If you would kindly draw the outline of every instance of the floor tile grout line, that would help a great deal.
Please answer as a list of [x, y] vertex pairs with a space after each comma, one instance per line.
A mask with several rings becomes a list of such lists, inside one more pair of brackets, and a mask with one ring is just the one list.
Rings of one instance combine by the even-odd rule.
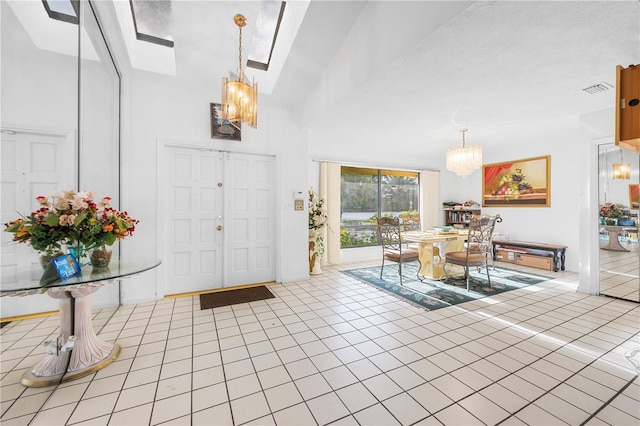
[[[463, 400], [467, 398], [468, 396], [466, 397], [461, 399], [457, 401], [454, 401], [454, 403], [449, 405], [434, 413], [432, 414], [434, 415], [443, 410], [449, 407], [458, 403], [458, 402]], [[526, 365], [502, 378], [500, 380], [504, 379], [504, 378], [514, 374], [518, 371], [519, 371], [531, 365], [531, 364], [527, 365]], [[485, 386], [484, 388], [480, 389], [473, 393], [478, 393], [482, 390], [494, 384], [498, 384], [498, 381], [495, 381], [489, 385]], [[512, 344], [507, 346], [499, 351], [494, 351], [494, 353], [501, 352], [506, 348], [515, 346], [515, 344]], [[434, 378], [429, 381], [428, 382], [432, 381], [440, 377], [451, 374], [451, 372], [449, 372]], [[545, 357], [549, 355], [551, 353], [555, 352], [565, 346], [561, 346], [561, 347], [556, 349], [545, 355]], [[494, 355], [492, 354], [484, 357], [480, 357], [480, 359], [484, 359], [489, 362], [494, 363], [490, 361], [492, 360], [485, 359], [489, 356]], [[504, 328], [500, 329], [493, 332], [490, 334], [494, 334], [500, 331], [504, 330]], [[447, 351], [445, 350], [441, 350], [441, 351], [437, 353], [443, 353]], [[535, 335], [530, 337], [534, 337], [540, 334], [540, 332], [535, 334]], [[455, 342], [451, 342], [455, 346], [453, 347], [460, 346], [455, 344]], [[534, 401], [530, 401], [530, 402], [527, 406], [533, 403], [535, 400]], [[599, 309], [598, 308], [600, 307], [596, 307], [591, 310]], [[460, 368], [463, 368], [469, 365], [467, 363], [467, 365], [466, 365]], [[541, 313], [535, 317], [543, 315]], [[544, 359], [544, 357], [543, 357], [542, 357], [537, 360]], [[556, 387], [563, 383], [565, 382], [559, 383]], [[532, 385], [533, 385], [537, 387], [538, 386], [532, 383]], [[479, 339], [475, 339], [471, 341], [474, 341]], [[423, 359], [428, 359], [425, 357], [423, 357]], [[511, 416], [516, 414], [512, 413]], [[575, 318], [579, 316], [578, 314], [577, 316], [573, 318]], [[559, 325], [557, 325], [552, 326], [555, 327]], [[462, 326], [458, 328], [461, 328], [465, 326]], [[529, 339], [526, 339], [522, 341], [525, 341]], [[574, 373], [572, 376], [574, 375], [578, 373]], [[487, 379], [494, 380], [490, 378], [489, 378]], [[451, 371], [456, 371], [457, 370], [453, 370]], [[595, 362], [595, 359], [594, 361], [591, 362]], [[483, 373], [478, 372], [481, 374]], [[457, 329], [452, 329], [455, 330]]]
[[[124, 386], [128, 377], [132, 372], [131, 368], [132, 368], [136, 358], [141, 346], [143, 345], [142, 341], [143, 339], [150, 322], [153, 317], [153, 313], [156, 309], [160, 301], [156, 301], [145, 326], [145, 331], [141, 335], [141, 339], [137, 346], [133, 360], [131, 365], [126, 372], [127, 376], [123, 382], [113, 407], [109, 416], [109, 420], [116, 412], [119, 412], [115, 410], [124, 390]], [[162, 369], [162, 361], [160, 364], [160, 371], [158, 375], [158, 379], [156, 382], [156, 390], [154, 394], [154, 400], [152, 403], [152, 409], [150, 414], [149, 423], [151, 423], [151, 418], [155, 404], [158, 387], [160, 381], [160, 377]], [[130, 314], [128, 319], [123, 325], [120, 334], [126, 328], [126, 324], [134, 313], [135, 309], [138, 305], [135, 305]], [[170, 329], [170, 324], [167, 333], [167, 338], [165, 342], [165, 348], [163, 352], [166, 352], [166, 348], [168, 340], [168, 336]], [[172, 316], [175, 306], [175, 301], [173, 301]], [[134, 406], [126, 408], [129, 409], [134, 408], [138, 406]], [[144, 386], [144, 384], [138, 386]], [[131, 388], [139, 387], [135, 386]], [[163, 357], [164, 360], [164, 354]]]
[[[578, 370], [574, 372], [568, 377], [549, 389], [542, 395], [531, 401], [526, 405], [510, 415], [510, 416], [504, 419], [501, 423], [512, 417], [516, 416], [518, 412], [520, 412], [527, 407], [531, 405], [535, 405], [535, 402], [547, 395], [562, 385], [566, 384], [567, 386], [574, 387], [567, 383], [570, 379], [578, 375], [583, 371], [601, 359], [602, 357], [611, 352], [610, 350], [605, 353], [595, 358], [590, 362]], [[544, 357], [539, 359], [543, 359], [547, 356], [558, 351], [579, 339], [577, 338], [552, 351]], [[572, 405], [578, 409], [582, 410], [581, 408], [576, 406], [569, 401], [567, 401], [560, 397], [557, 397], [562, 400], [568, 404]], [[557, 417], [552, 413], [540, 406], [536, 405], [539, 408], [547, 412], [555, 417]], [[600, 326], [593, 331], [606, 325], [616, 320], [614, 318], [607, 323]], [[547, 361], [561, 368], [565, 368], [563, 367], [550, 361]], [[508, 375], [514, 374], [518, 371], [520, 371], [523, 369], [520, 369]], [[626, 389], [633, 380], [625, 386]], [[598, 411], [602, 410], [602, 409], [607, 403], [598, 410]], [[592, 309], [594, 310], [598, 309], [600, 307], [596, 307]], [[616, 319], [625, 314], [623, 313], [618, 317]], [[530, 363], [527, 367], [532, 365]]]

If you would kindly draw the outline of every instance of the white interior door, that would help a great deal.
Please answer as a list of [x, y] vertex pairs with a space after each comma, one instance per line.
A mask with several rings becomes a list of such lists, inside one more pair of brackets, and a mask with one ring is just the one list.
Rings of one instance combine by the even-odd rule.
[[165, 217], [163, 234], [170, 237], [165, 243], [163, 259], [168, 271], [164, 288], [165, 295], [195, 292], [226, 287], [273, 281], [275, 277], [275, 208], [272, 194], [274, 182], [274, 158], [269, 156], [211, 151], [182, 147], [166, 146], [165, 159], [164, 211]]
[[225, 165], [225, 224], [226, 230], [224, 234], [225, 254], [229, 257], [225, 259], [225, 287], [273, 281], [275, 277], [275, 232], [274, 171], [275, 157], [240, 153], [227, 153]]
[[[3, 224], [15, 219], [21, 214], [27, 215], [38, 208], [36, 197], [40, 195], [46, 196], [56, 189], [74, 188], [75, 168], [75, 158], [72, 143], [67, 135], [13, 132], [2, 131], [1, 136], [1, 220]], [[33, 264], [39, 268], [39, 256], [29, 245], [11, 242], [13, 234], [1, 232], [2, 245], [1, 256], [2, 278], [3, 282], [16, 282], [16, 270]], [[4, 297], [0, 299], [2, 318], [41, 312], [58, 310], [58, 300], [43, 294], [26, 297]]]
[[222, 153], [213, 151], [202, 151], [193, 149], [176, 147], [167, 147], [166, 164], [165, 207], [164, 211], [167, 216], [165, 227], [169, 240], [165, 242], [166, 246], [164, 259], [168, 265], [164, 295], [201, 291], [222, 286], [222, 232], [216, 229], [222, 217]]

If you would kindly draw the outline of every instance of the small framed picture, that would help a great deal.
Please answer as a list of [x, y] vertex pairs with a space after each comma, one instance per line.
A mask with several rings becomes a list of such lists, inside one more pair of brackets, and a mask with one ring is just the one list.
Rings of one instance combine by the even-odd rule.
[[215, 103], [210, 103], [211, 138], [216, 139], [223, 139], [228, 140], [241, 141], [241, 133], [240, 122], [237, 126], [233, 125], [228, 121], [222, 122], [221, 115], [221, 104]]

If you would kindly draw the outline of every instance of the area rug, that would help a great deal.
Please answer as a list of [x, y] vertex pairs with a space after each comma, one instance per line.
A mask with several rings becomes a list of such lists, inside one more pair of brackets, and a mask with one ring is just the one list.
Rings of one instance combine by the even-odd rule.
[[367, 267], [340, 271], [346, 274], [400, 298], [429, 310], [434, 310], [469, 301], [475, 300], [549, 280], [552, 278], [501, 268], [490, 268], [491, 286], [487, 282], [486, 272], [483, 268], [479, 274], [473, 267], [470, 278], [470, 290], [466, 291], [466, 281], [463, 276], [452, 276], [442, 281], [426, 279], [422, 282], [418, 280], [416, 274], [419, 266], [418, 262], [410, 262], [403, 265], [403, 286], [400, 285], [396, 263], [386, 264], [382, 278], [380, 278], [380, 266]]
[[255, 286], [246, 288], [221, 291], [212, 293], [200, 294], [200, 300], [201, 310], [249, 302], [267, 299], [275, 297], [266, 286]]

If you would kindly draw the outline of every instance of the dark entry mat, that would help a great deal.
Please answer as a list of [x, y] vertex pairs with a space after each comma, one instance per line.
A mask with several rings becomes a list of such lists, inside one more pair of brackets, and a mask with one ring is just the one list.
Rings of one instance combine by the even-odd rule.
[[224, 306], [261, 300], [267, 299], [275, 297], [266, 286], [256, 286], [247, 288], [223, 291], [213, 293], [201, 294], [200, 299], [201, 310]]

